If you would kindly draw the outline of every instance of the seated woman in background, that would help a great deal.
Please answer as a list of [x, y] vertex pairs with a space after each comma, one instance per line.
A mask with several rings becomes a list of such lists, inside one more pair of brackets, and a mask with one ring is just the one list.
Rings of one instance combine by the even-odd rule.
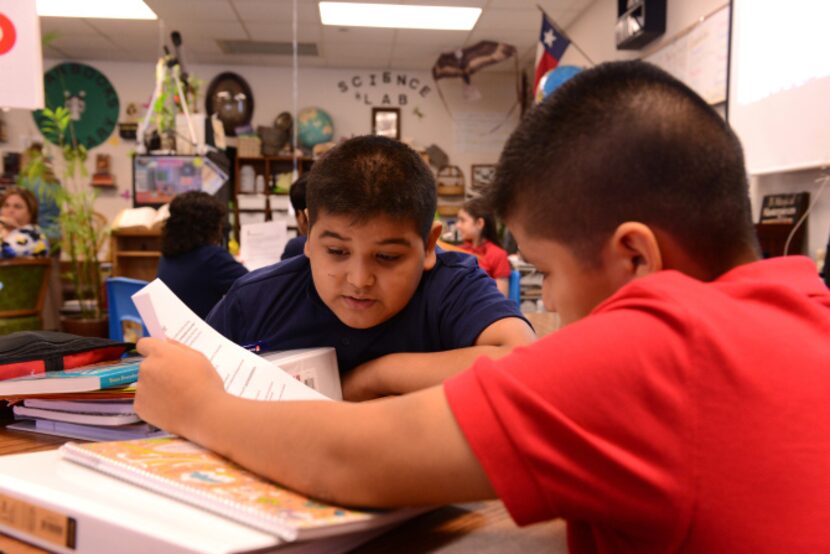
[[162, 253], [157, 276], [189, 307], [201, 318], [205, 318], [214, 305], [221, 299], [236, 279], [247, 273], [247, 269], [236, 261], [227, 250], [220, 246], [227, 214], [226, 207], [218, 200], [205, 192], [191, 191], [175, 197], [170, 205], [170, 215], [165, 224], [162, 234]]
[[509, 291], [509, 278], [511, 271], [511, 267], [507, 257], [507, 252], [497, 245], [499, 241], [494, 216], [485, 208], [484, 201], [480, 198], [473, 198], [465, 203], [458, 213], [457, 227], [464, 242], [460, 248], [475, 255], [478, 259], [479, 265], [491, 278], [495, 279], [499, 291], [508, 297]]
[[36, 224], [38, 213], [38, 201], [31, 191], [17, 187], [13, 187], [5, 193], [0, 204], [0, 238], [2, 242], [0, 249], [0, 258], [10, 258], [28, 256], [47, 256], [49, 252], [49, 245], [45, 235]]

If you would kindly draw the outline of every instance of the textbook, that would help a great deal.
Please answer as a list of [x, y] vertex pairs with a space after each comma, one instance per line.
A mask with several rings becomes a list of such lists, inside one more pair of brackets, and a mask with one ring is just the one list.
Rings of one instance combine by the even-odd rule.
[[169, 217], [169, 204], [165, 204], [157, 209], [150, 207], [127, 208], [118, 213], [113, 221], [112, 226], [112, 230], [132, 229], [159, 230], [163, 227], [164, 223]]
[[63, 371], [51, 371], [31, 376], [17, 378], [0, 381], [0, 397], [17, 396], [23, 396], [31, 394], [45, 394], [72, 393], [105, 389], [120, 387], [137, 381], [141, 358], [133, 357], [118, 361], [103, 362]]
[[270, 550], [282, 543], [277, 537], [145, 489], [61, 458], [58, 450], [0, 456], [0, 531], [60, 554], [106, 553], [133, 554], [158, 553], [170, 554], [197, 553], [224, 554]]
[[22, 404], [26, 407], [67, 412], [107, 414], [135, 414], [132, 399], [100, 400], [67, 400], [62, 397], [52, 399], [36, 398], [25, 398]]
[[305, 385], [317, 391], [334, 400], [342, 401], [342, 392], [338, 366], [335, 349], [331, 347], [320, 347], [282, 351], [269, 352], [260, 355], [278, 368], [287, 373]]
[[164, 437], [171, 435], [145, 422], [111, 427], [81, 424], [41, 419], [26, 419], [7, 425], [6, 429], [91, 441], [121, 441], [143, 438]]
[[13, 413], [17, 419], [42, 419], [65, 422], [83, 424], [103, 426], [117, 426], [138, 423], [142, 420], [134, 413], [118, 414], [69, 412], [49, 409], [35, 408], [28, 407], [24, 406], [13, 406]]
[[308, 540], [386, 526], [412, 516], [422, 510], [374, 511], [353, 510], [316, 501], [252, 474], [226, 459], [193, 443], [180, 438], [173, 437], [130, 441], [81, 444], [67, 443], [59, 449], [65, 458], [171, 497], [197, 506], [289, 541]]

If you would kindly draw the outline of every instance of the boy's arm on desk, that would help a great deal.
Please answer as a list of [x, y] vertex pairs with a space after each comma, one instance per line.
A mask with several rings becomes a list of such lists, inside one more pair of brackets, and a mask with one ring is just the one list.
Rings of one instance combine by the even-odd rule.
[[224, 393], [221, 379], [203, 355], [181, 344], [154, 339], [141, 339], [138, 349], [147, 359], [142, 363], [135, 401], [136, 411], [144, 420], [187, 438], [221, 454], [258, 473], [308, 495], [339, 504], [378, 507], [437, 504], [494, 498], [495, 493], [457, 425], [441, 387], [435, 387], [409, 395], [363, 403], [290, 401], [286, 402], [265, 402], [244, 399]]
[[481, 356], [487, 356], [494, 359], [507, 355], [516, 347], [532, 343], [537, 337], [526, 322], [516, 317], [509, 317], [497, 321], [489, 326], [479, 335], [474, 346], [447, 351], [427, 353], [399, 353], [386, 355], [356, 367], [344, 377], [342, 386], [344, 399], [352, 401], [361, 401], [388, 395], [403, 394], [427, 388], [441, 383], [446, 379], [471, 366], [475, 359]]

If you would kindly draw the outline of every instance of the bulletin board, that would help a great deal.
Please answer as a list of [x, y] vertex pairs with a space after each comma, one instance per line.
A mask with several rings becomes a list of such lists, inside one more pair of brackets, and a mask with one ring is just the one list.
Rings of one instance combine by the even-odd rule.
[[699, 93], [711, 106], [725, 102], [727, 97], [727, 78], [730, 22], [728, 3], [678, 34], [667, 43], [662, 45], [654, 51], [646, 55], [643, 59], [664, 69]]

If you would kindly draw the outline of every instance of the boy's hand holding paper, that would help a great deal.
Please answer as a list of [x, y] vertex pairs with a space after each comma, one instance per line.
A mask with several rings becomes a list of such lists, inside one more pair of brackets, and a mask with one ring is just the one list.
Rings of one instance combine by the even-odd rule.
[[[174, 341], [154, 338], [144, 338], [139, 341], [137, 349], [146, 358], [141, 367], [134, 405], [137, 414], [145, 421], [179, 435], [187, 435], [186, 426], [198, 416], [199, 408], [210, 403], [224, 394], [224, 389], [222, 379], [206, 357], [199, 352]], [[174, 372], [164, 369], [174, 367]]]

